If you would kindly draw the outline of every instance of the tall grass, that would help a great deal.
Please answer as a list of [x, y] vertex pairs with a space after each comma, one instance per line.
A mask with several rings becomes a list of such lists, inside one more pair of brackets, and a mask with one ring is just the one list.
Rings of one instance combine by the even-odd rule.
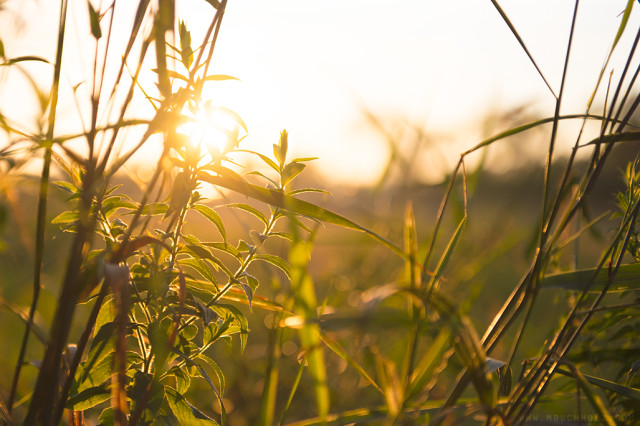
[[[221, 108], [237, 125], [226, 131], [226, 145], [193, 145], [186, 129], [199, 108], [207, 109], [202, 88], [234, 77], [215, 73], [212, 61], [228, 1], [209, 0], [211, 20], [203, 40], [193, 43], [188, 23], [177, 19], [173, 0], [139, 0], [125, 45], [116, 46], [113, 35], [127, 6], [87, 4], [86, 17], [94, 47], [86, 99], [73, 87], [77, 102], [89, 112], [77, 118], [78, 134], [59, 133], [58, 101], [64, 64], [69, 2], [61, 0], [56, 53], [44, 110], [47, 125], [40, 132], [29, 132], [0, 113], [0, 123], [10, 139], [0, 151], [3, 178], [29, 179], [21, 161], [28, 152], [42, 157], [34, 218], [33, 281], [27, 313], [11, 299], [2, 303], [22, 318], [23, 338], [15, 341], [17, 359], [0, 397], [0, 414], [5, 424], [141, 424], [223, 424], [244, 421], [260, 424], [450, 424], [469, 420], [491, 424], [523, 424], [539, 413], [590, 415], [608, 424], [637, 420], [638, 406], [636, 291], [639, 280], [637, 219], [640, 208], [638, 160], [630, 162], [624, 175], [626, 189], [617, 196], [618, 207], [608, 226], [617, 228], [596, 240], [599, 259], [584, 270], [567, 260], [566, 251], [594, 245], [588, 236], [612, 211], [585, 223], [580, 221], [616, 150], [639, 140], [632, 121], [640, 100], [633, 92], [639, 69], [632, 66], [639, 30], [617, 81], [610, 80], [602, 113], [592, 112], [612, 55], [625, 32], [634, 2], [628, 2], [585, 111], [561, 115], [576, 23], [580, 16], [579, 1], [575, 2], [559, 88], [551, 84], [499, 2], [491, 2], [547, 87], [556, 104], [549, 117], [523, 123], [483, 140], [462, 154], [443, 188], [444, 193], [427, 236], [414, 212], [420, 201], [407, 202], [398, 232], [380, 232], [307, 200], [324, 190], [299, 185], [309, 158], [290, 158], [289, 135], [283, 130], [269, 155], [242, 149], [247, 126], [235, 112]], [[467, 156], [547, 124], [551, 124], [542, 176], [532, 250], [519, 282], [506, 281], [498, 270], [489, 270], [487, 285], [479, 285], [481, 271], [494, 254], [466, 236], [475, 216], [470, 208], [482, 169], [467, 173]], [[337, 238], [357, 239], [355, 252], [340, 259], [346, 266], [330, 264], [341, 256], [327, 256], [320, 271], [315, 261], [326, 223], [341, 229]], [[150, 178], [138, 189], [131, 187], [123, 172], [144, 146], [161, 144]], [[346, 301], [338, 286], [353, 289], [345, 272], [327, 289], [317, 284], [327, 270], [356, 266], [360, 293], [351, 291]], [[559, 124], [567, 119], [582, 122], [568, 159], [558, 159]], [[55, 285], [43, 280], [47, 248], [58, 244], [67, 235], [64, 263], [56, 266]], [[496, 286], [511, 291], [486, 328], [473, 312], [476, 303], [496, 301]], [[547, 288], [561, 298], [546, 340], [538, 346], [536, 320], [548, 314]], [[1, 66], [12, 71], [27, 62], [48, 60], [28, 54], [9, 57], [0, 43]], [[600, 135], [586, 143], [582, 137], [587, 121], [600, 123]], [[228, 411], [250, 388], [255, 396], [240, 413]], [[211, 202], [201, 195], [204, 185], [219, 189], [225, 201]], [[258, 360], [242, 354], [253, 339], [264, 342]], [[0, 211], [5, 222], [20, 219], [8, 201]], [[55, 287], [58, 297], [54, 307], [44, 306], [40, 298]], [[64, 208], [51, 209], [52, 194], [66, 193]], [[5, 239], [6, 252], [20, 249], [20, 239]], [[495, 252], [508, 253], [510, 236], [497, 234], [507, 242], [498, 244]], [[472, 283], [463, 299], [456, 281]], [[260, 170], [239, 166], [257, 158]], [[149, 116], [138, 105], [141, 97], [151, 106]], [[590, 155], [586, 167], [578, 163], [579, 152]], [[268, 331], [260, 334], [259, 319], [264, 315]], [[152, 82], [140, 77], [150, 70], [155, 74]], [[104, 76], [116, 72], [112, 85]], [[54, 238], [49, 221], [59, 229]], [[55, 172], [63, 180], [50, 182]], [[560, 408], [544, 408], [559, 401]]]

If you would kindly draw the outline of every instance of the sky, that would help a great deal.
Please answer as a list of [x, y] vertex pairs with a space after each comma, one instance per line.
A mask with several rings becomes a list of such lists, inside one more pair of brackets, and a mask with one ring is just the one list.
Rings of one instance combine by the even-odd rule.
[[[383, 134], [368, 122], [367, 112], [379, 118], [383, 126], [405, 146], [414, 142], [416, 133], [406, 129], [418, 129], [430, 135], [430, 144], [417, 159], [421, 179], [435, 183], [454, 165], [459, 153], [475, 145], [485, 136], [505, 129], [485, 127], [486, 116], [526, 104], [533, 113], [548, 116], [553, 115], [554, 99], [489, 0], [433, 1], [369, 1], [229, 0], [215, 53], [212, 72], [236, 76], [240, 81], [215, 82], [207, 93], [215, 103], [233, 109], [244, 119], [249, 131], [245, 146], [269, 154], [282, 129], [288, 129], [291, 149], [299, 156], [317, 156], [316, 166], [329, 183], [371, 184], [376, 181], [389, 156], [389, 146]], [[582, 113], [617, 30], [627, 0], [581, 0], [563, 113]], [[504, 0], [500, 2], [555, 91], [559, 88], [574, 2], [566, 0]], [[16, 39], [18, 23], [0, 15], [0, 34], [8, 56], [34, 54], [53, 60], [59, 2], [39, 0], [9, 1], [8, 6], [27, 16]], [[187, 22], [194, 42], [201, 39], [214, 11], [204, 0], [177, 1], [179, 16]], [[0, 110], [9, 117], [23, 121], [28, 115], [28, 103], [18, 104], [27, 88], [6, 77], [0, 81]], [[80, 58], [90, 38], [83, 22], [87, 3], [71, 0], [71, 32], [76, 35], [65, 54]], [[617, 49], [624, 54], [640, 22], [635, 9], [625, 36]], [[84, 79], [88, 69], [66, 69], [64, 78], [70, 87]], [[615, 79], [621, 67], [618, 57], [612, 59]], [[28, 68], [38, 74], [46, 65], [34, 64]], [[74, 114], [70, 98], [61, 110]]]

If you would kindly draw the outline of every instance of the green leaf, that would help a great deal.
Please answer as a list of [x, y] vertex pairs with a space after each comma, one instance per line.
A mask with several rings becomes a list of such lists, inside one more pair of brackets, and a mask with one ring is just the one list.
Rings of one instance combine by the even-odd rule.
[[82, 366], [78, 374], [79, 379], [82, 380], [78, 385], [76, 394], [90, 388], [98, 387], [110, 378], [111, 374], [111, 368], [113, 361], [113, 355], [109, 353], [109, 356], [94, 364], [88, 361], [82, 364]]
[[47, 60], [36, 56], [26, 55], [28, 56], [22, 56], [10, 59], [0, 64], [0, 66], [9, 66], [18, 63], [23, 62], [34, 61], [39, 62], [50, 63]]
[[79, 215], [78, 211], [67, 211], [60, 214], [53, 219], [52, 219], [51, 223], [56, 224], [62, 224], [73, 223], [77, 221], [79, 217]]
[[5, 58], [5, 52], [4, 45], [1, 39], [0, 40], [0, 58]]
[[[510, 129], [484, 140], [461, 155], [465, 156], [486, 146], [488, 146], [499, 140], [512, 136], [525, 131], [545, 124], [554, 122], [557, 117], [549, 117], [538, 120], [519, 126]], [[591, 114], [574, 114], [572, 115], [558, 116], [556, 120], [586, 119], [605, 120], [605, 117]]]
[[237, 321], [239, 327], [241, 344], [241, 352], [243, 352], [246, 346], [247, 339], [247, 335], [249, 331], [248, 322], [246, 318], [242, 312], [234, 305], [224, 304], [219, 303], [212, 306], [213, 309], [217, 311], [220, 309], [226, 311], [231, 314], [234, 320]]
[[[169, 206], [164, 203], [155, 203], [151, 204], [148, 204], [143, 207], [141, 213], [142, 216], [151, 215], [165, 215], [168, 210]], [[134, 214], [136, 209], [131, 209], [133, 210], [125, 214], [129, 215]]]
[[406, 398], [411, 398], [418, 393], [423, 391], [425, 387], [430, 381], [434, 379], [434, 373], [437, 372], [444, 359], [444, 354], [450, 347], [450, 343], [452, 336], [452, 331], [447, 327], [443, 327], [422, 356], [412, 375]]
[[278, 161], [281, 167], [283, 167], [286, 161], [286, 157], [288, 152], [288, 133], [286, 130], [282, 130], [279, 141], [278, 145], [273, 144], [274, 153], [275, 157]]
[[133, 383], [127, 390], [127, 395], [131, 402], [131, 412], [135, 412], [138, 403], [146, 398], [146, 403], [142, 417], [145, 421], [143, 424], [150, 424], [153, 420], [154, 415], [159, 410], [164, 398], [164, 386], [154, 379], [152, 375], [139, 370], [134, 373], [133, 379]]
[[167, 401], [174, 415], [182, 425], [198, 426], [217, 425], [217, 422], [207, 416], [189, 403], [184, 397], [171, 387], [165, 385], [165, 394], [167, 398]]
[[88, 388], [78, 394], [71, 397], [66, 401], [65, 407], [71, 409], [78, 411], [83, 411], [93, 407], [105, 401], [110, 398], [111, 392], [108, 385]]
[[329, 412], [330, 403], [326, 367], [320, 336], [320, 332], [318, 324], [312, 321], [316, 319], [317, 302], [314, 283], [307, 270], [309, 260], [311, 256], [312, 244], [299, 238], [294, 233], [294, 240], [289, 252], [289, 262], [291, 266], [291, 287], [295, 294], [293, 311], [303, 317], [305, 321], [299, 332], [301, 344], [306, 353], [308, 364], [308, 370], [313, 380], [314, 391], [316, 399], [316, 404], [319, 416], [325, 419]]
[[628, 0], [624, 11], [623, 16], [611, 49], [612, 50], [614, 49], [621, 37], [624, 32], [632, 10], [634, 4], [634, 0]]
[[200, 213], [213, 224], [214, 224], [220, 233], [224, 241], [226, 242], [226, 231], [222, 220], [216, 211], [206, 205], [198, 204], [193, 205], [193, 209]]
[[197, 357], [197, 359], [203, 360], [215, 373], [218, 380], [219, 386], [219, 393], [224, 394], [226, 384], [223, 372], [219, 365], [212, 359], [203, 353], [200, 353]]
[[94, 8], [90, 1], [87, 1], [88, 5], [90, 21], [91, 30], [92, 34], [96, 40], [101, 38], [102, 34], [100, 26], [100, 16]]
[[429, 284], [429, 290], [433, 286], [442, 275], [455, 248], [464, 228], [466, 224], [467, 220], [466, 215], [460, 222], [443, 253], [440, 259], [438, 264], [435, 269], [432, 277]]
[[585, 376], [576, 368], [572, 366], [569, 374], [577, 379], [577, 384], [583, 389], [588, 401], [589, 401], [599, 417], [605, 423], [610, 426], [615, 426], [616, 424], [612, 416], [598, 394], [593, 390]]
[[314, 188], [300, 188], [302, 189], [298, 189], [288, 192], [287, 191], [287, 195], [293, 196], [296, 195], [303, 193], [319, 193], [323, 194], [330, 195], [332, 194], [328, 191]]
[[268, 181], [274, 187], [278, 187], [278, 182], [275, 180], [267, 176], [261, 172], [257, 171], [250, 171], [252, 172], [248, 172], [247, 175], [254, 175], [259, 176], [264, 179]]
[[246, 281], [247, 282], [241, 282], [241, 286], [247, 298], [248, 303], [250, 308], [252, 308], [253, 295], [256, 289], [259, 285], [259, 281], [254, 277], [249, 274], [246, 273], [243, 275]]
[[114, 423], [113, 408], [109, 407], [102, 411], [99, 417], [99, 426], [102, 426], [113, 425]]
[[312, 161], [320, 158], [318, 157], [298, 157], [300, 158], [295, 158], [295, 159], [291, 161], [291, 163], [304, 162]]
[[190, 67], [193, 61], [193, 51], [191, 47], [191, 36], [189, 31], [187, 30], [185, 22], [181, 20], [179, 24], [180, 50], [181, 60], [186, 69], [190, 69]]
[[178, 263], [182, 265], [191, 267], [195, 270], [205, 279], [210, 282], [214, 284], [217, 282], [214, 275], [209, 268], [206, 262], [199, 258], [185, 258], [179, 260]]
[[278, 190], [266, 188], [262, 188], [244, 181], [227, 177], [215, 176], [204, 173], [199, 173], [198, 178], [202, 181], [230, 189], [239, 193], [255, 199], [290, 211], [294, 213], [350, 229], [363, 232], [370, 236], [403, 258], [405, 255], [404, 251], [399, 247], [372, 231], [359, 225], [354, 222], [335, 213], [313, 204], [287, 195]]
[[286, 165], [282, 173], [281, 178], [281, 183], [284, 188], [288, 183], [289, 183], [299, 174], [305, 169], [305, 165], [301, 163], [297, 163], [293, 162], [295, 163], [290, 163]]
[[193, 299], [195, 305], [199, 312], [199, 314], [202, 319], [206, 328], [212, 321], [214, 321], [219, 317], [214, 311], [198, 298], [194, 296]]
[[268, 227], [268, 220], [264, 214], [254, 207], [250, 205], [242, 203], [234, 203], [230, 204], [223, 205], [227, 207], [240, 209], [252, 214]]
[[[593, 292], [600, 292], [609, 281], [609, 272], [607, 268], [602, 268], [599, 270], [592, 268], [555, 274], [544, 277], [541, 283], [542, 287], [549, 287], [562, 288], [568, 290], [583, 291], [587, 289]], [[640, 288], [640, 264], [627, 264], [620, 266], [617, 273], [613, 278], [609, 291], [626, 291]]]
[[191, 382], [191, 377], [187, 370], [178, 366], [174, 366], [167, 372], [174, 376], [176, 381], [176, 391], [181, 394], [183, 394], [187, 392], [190, 386]]
[[229, 254], [237, 259], [241, 259], [241, 254], [235, 247], [230, 244], [226, 242], [208, 242], [202, 244], [206, 246]]
[[63, 181], [59, 181], [57, 182], [53, 182], [54, 185], [61, 189], [70, 193], [75, 194], [79, 193], [80, 191], [76, 186], [71, 183]]
[[216, 74], [218, 75], [210, 75], [206, 76], [204, 80], [207, 81], [216, 81], [235, 80], [240, 80], [237, 78], [232, 76], [220, 74]]
[[104, 298], [105, 299], [99, 311], [95, 324], [94, 329], [95, 331], [93, 337], [95, 339], [97, 334], [101, 328], [105, 325], [114, 321], [115, 317], [115, 307], [113, 297], [110, 295]]
[[291, 279], [291, 268], [288, 262], [279, 256], [267, 254], [257, 254], [255, 257], [256, 260], [261, 260], [267, 262], [280, 269], [286, 274], [289, 279]]
[[[584, 374], [581, 375], [590, 383], [608, 390], [619, 394], [631, 399], [640, 400], [640, 389], [638, 389], [626, 386], [597, 377]], [[559, 373], [570, 377], [574, 377], [574, 374], [572, 372], [562, 368], [558, 368], [557, 371]]]
[[281, 171], [280, 170], [277, 164], [272, 160], [268, 157], [260, 153], [254, 151], [244, 150], [237, 150], [240, 152], [245, 152], [253, 154], [258, 156], [270, 167], [275, 171], [279, 173]]
[[544, 75], [526, 46], [524, 42], [518, 33], [516, 29], [500, 6], [496, 0], [491, 0], [496, 9], [497, 9], [503, 20], [507, 25], [520, 44], [521, 47], [528, 57], [530, 61], [537, 71], [538, 73], [549, 89], [553, 96], [557, 98], [557, 96], [546, 79]]

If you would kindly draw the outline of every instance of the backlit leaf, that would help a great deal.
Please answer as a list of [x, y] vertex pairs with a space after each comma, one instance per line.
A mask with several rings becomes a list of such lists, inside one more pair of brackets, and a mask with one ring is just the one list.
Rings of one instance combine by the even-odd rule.
[[268, 224], [268, 220], [264, 214], [254, 207], [250, 205], [242, 203], [234, 203], [230, 204], [226, 204], [225, 207], [235, 208], [243, 210], [250, 213], [260, 220], [266, 227]]
[[240, 80], [237, 78], [232, 76], [220, 74], [216, 75], [209, 75], [205, 77], [205, 81], [216, 81], [235, 80]]
[[211, 208], [205, 205], [199, 204], [195, 204], [192, 208], [200, 213], [214, 225], [218, 230], [223, 238], [224, 241], [226, 241], [226, 231], [222, 220], [216, 211]]
[[374, 232], [357, 224], [354, 222], [335, 213], [313, 204], [287, 195], [280, 191], [273, 189], [258, 187], [247, 182], [227, 177], [218, 176], [214, 176], [204, 173], [199, 173], [198, 178], [203, 181], [230, 189], [254, 199], [288, 210], [294, 213], [343, 227], [364, 232], [397, 254], [403, 257], [405, 256], [404, 251], [400, 248]]
[[76, 222], [78, 219], [79, 215], [77, 211], [67, 211], [60, 214], [53, 219], [52, 219], [51, 223], [56, 224], [64, 224]]
[[257, 254], [255, 257], [256, 260], [262, 260], [271, 264], [282, 270], [286, 274], [289, 279], [291, 279], [291, 268], [289, 264], [284, 259], [280, 257], [275, 255], [263, 254]]
[[26, 55], [27, 56], [22, 56], [10, 59], [0, 64], [0, 66], [9, 66], [17, 63], [24, 62], [32, 61], [39, 62], [50, 63], [47, 60], [36, 56]]
[[289, 183], [299, 174], [305, 169], [305, 165], [301, 163], [290, 163], [285, 166], [281, 178], [281, 182], [283, 187]]
[[165, 386], [165, 393], [167, 397], [167, 401], [173, 413], [180, 423], [180, 424], [194, 426], [200, 426], [217, 425], [217, 422], [207, 416], [189, 403], [184, 397], [171, 387]]
[[209, 268], [206, 262], [201, 259], [197, 258], [185, 258], [178, 261], [180, 265], [188, 266], [194, 269], [205, 279], [213, 284], [217, 283], [215, 277]]
[[111, 395], [111, 392], [108, 385], [88, 388], [78, 394], [71, 397], [66, 401], [65, 407], [71, 409], [78, 411], [83, 411], [93, 407], [109, 399]]
[[100, 18], [98, 12], [94, 8], [90, 1], [88, 1], [88, 5], [90, 21], [91, 32], [95, 39], [100, 39], [102, 35], [100, 24]]

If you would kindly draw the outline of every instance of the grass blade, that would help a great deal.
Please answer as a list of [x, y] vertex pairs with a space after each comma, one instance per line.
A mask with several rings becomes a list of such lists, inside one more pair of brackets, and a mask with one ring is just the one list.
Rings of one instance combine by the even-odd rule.
[[[592, 268], [555, 274], [546, 276], [541, 282], [542, 287], [553, 288], [561, 288], [567, 290], [600, 292], [609, 281], [609, 270], [605, 268]], [[628, 264], [620, 266], [608, 291], [625, 291], [640, 288], [640, 264]]]
[[[619, 394], [628, 398], [634, 399], [640, 401], [640, 389], [634, 388], [593, 376], [582, 374], [582, 375], [586, 381], [592, 384], [603, 388]], [[556, 371], [559, 373], [569, 377], [574, 377], [574, 374], [572, 372], [562, 368], [558, 368]]]
[[493, 4], [517, 40], [537, 71], [544, 82], [554, 97], [558, 98], [551, 86], [547, 80], [526, 46], [524, 42], [511, 22], [505, 13], [496, 0], [492, 0]]
[[307, 270], [307, 266], [310, 259], [312, 246], [310, 242], [302, 240], [295, 234], [293, 245], [290, 249], [289, 259], [291, 266], [291, 286], [294, 293], [294, 311], [300, 315], [303, 315], [306, 321], [299, 331], [301, 343], [305, 351], [308, 364], [308, 370], [312, 378], [319, 418], [325, 418], [329, 412], [329, 390], [327, 384], [327, 376], [324, 357], [324, 353], [322, 348], [318, 324], [308, 321], [316, 317], [317, 304], [315, 290], [313, 281]]

